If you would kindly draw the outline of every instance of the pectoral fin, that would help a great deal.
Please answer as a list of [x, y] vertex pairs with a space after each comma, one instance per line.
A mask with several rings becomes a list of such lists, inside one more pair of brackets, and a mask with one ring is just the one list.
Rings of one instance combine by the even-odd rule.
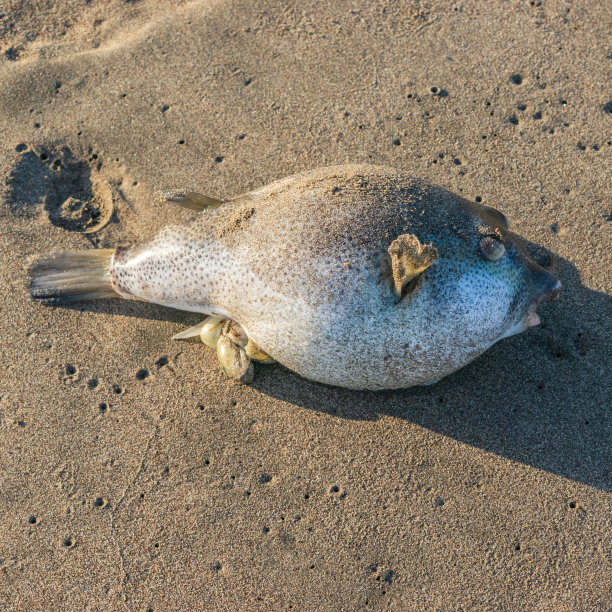
[[179, 190], [171, 190], [169, 191], [157, 191], [154, 195], [155, 199], [160, 202], [170, 202], [175, 203], [185, 208], [199, 211], [220, 207], [224, 202], [195, 192]]
[[411, 283], [438, 258], [438, 250], [431, 244], [422, 245], [416, 235], [408, 234], [402, 234], [392, 242], [388, 249], [391, 259], [393, 283], [393, 289], [394, 293], [398, 298], [402, 297], [409, 288]]
[[254, 360], [259, 362], [268, 364], [275, 363], [275, 360], [266, 353], [259, 348], [253, 341], [249, 339], [247, 344], [244, 348], [247, 356]]
[[208, 319], [206, 319], [198, 324], [172, 336], [172, 340], [178, 340], [187, 339], [193, 337], [199, 336], [205, 324], [207, 323]]

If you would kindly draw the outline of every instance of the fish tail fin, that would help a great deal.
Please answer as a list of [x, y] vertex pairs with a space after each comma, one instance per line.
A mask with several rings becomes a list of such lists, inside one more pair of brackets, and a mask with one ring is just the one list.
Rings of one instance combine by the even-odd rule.
[[88, 251], [71, 251], [43, 257], [37, 260], [30, 268], [30, 274], [31, 280], [29, 290], [32, 297], [36, 299], [48, 299], [60, 303], [120, 296], [112, 287], [110, 272], [110, 265], [115, 249], [100, 249]]

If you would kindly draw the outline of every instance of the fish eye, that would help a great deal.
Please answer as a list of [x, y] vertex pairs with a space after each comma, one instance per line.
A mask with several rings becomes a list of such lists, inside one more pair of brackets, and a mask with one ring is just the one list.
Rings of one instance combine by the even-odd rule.
[[481, 239], [479, 245], [482, 252], [486, 258], [492, 261], [498, 261], [502, 258], [506, 251], [504, 244], [496, 237], [486, 236]]

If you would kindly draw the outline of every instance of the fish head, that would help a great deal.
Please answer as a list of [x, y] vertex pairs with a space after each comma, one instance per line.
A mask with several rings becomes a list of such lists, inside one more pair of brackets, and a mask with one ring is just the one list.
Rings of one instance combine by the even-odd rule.
[[509, 307], [507, 316], [508, 326], [501, 337], [507, 337], [524, 331], [539, 324], [540, 320], [536, 310], [541, 302], [558, 300], [561, 289], [561, 282], [557, 277], [535, 262], [514, 234], [507, 230], [502, 232], [504, 240], [504, 247], [508, 256], [510, 266], [509, 277], [517, 279], [510, 284], [515, 288], [515, 295]]
[[436, 287], [437, 298], [436, 315], [443, 326], [455, 336], [458, 342], [490, 345], [501, 339], [521, 332], [540, 323], [536, 310], [539, 304], [545, 301], [558, 299], [562, 284], [555, 276], [535, 262], [512, 232], [504, 215], [495, 209], [460, 199], [461, 222], [447, 224], [447, 230], [441, 239], [432, 238], [440, 256], [427, 272]]

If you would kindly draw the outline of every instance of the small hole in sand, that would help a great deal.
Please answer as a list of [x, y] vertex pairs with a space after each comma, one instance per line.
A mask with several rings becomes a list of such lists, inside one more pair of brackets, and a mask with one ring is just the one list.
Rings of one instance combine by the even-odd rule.
[[169, 363], [169, 358], [165, 356], [161, 356], [155, 363], [155, 364], [158, 370], [159, 369]]
[[113, 386], [112, 384], [112, 389], [113, 393], [118, 395], [123, 393], [123, 389], [118, 385], [114, 384]]
[[108, 407], [106, 403], [105, 402], [101, 402], [98, 407], [101, 413], [106, 411]]
[[335, 485], [331, 487], [330, 491], [333, 493], [338, 493], [339, 491], [339, 487]]
[[482, 197], [480, 196], [476, 196], [475, 201], [479, 203], [483, 202], [482, 201]]
[[161, 106], [161, 112], [164, 113], [170, 108], [169, 105], [165, 104]]
[[74, 544], [74, 542], [72, 538], [71, 537], [67, 537], [62, 542], [64, 547], [68, 547], [69, 548], [73, 546]]
[[76, 372], [76, 367], [73, 365], [72, 364], [68, 364], [66, 367], [66, 374], [70, 376], [74, 375]]
[[440, 90], [439, 89], [438, 87], [434, 86], [430, 88], [430, 92], [435, 95], [436, 94], [438, 94]]
[[304, 497], [305, 501], [306, 500], [310, 499], [310, 495], [309, 494], [305, 494]]
[[398, 146], [401, 144], [401, 140], [397, 138], [393, 140], [393, 145]]
[[28, 522], [28, 523], [33, 525], [38, 523], [38, 520], [36, 516], [33, 515], [29, 517]]
[[571, 501], [573, 502], [569, 502], [569, 507], [573, 509], [575, 509], [577, 504], [576, 503], [575, 501]]
[[40, 155], [40, 159], [43, 161], [47, 161], [49, 158], [48, 154], [46, 153], [41, 153]]
[[149, 375], [149, 371], [148, 370], [143, 368], [143, 369], [138, 370], [137, 374], [136, 372], [136, 377], [138, 380], [142, 380], [146, 379]]
[[180, 139], [178, 142], [179, 145], [181, 145], [185, 144], [185, 140], [184, 139]]
[[[4, 53], [5, 57], [10, 61], [15, 61], [18, 59], [19, 55], [19, 49], [18, 49], [14, 47], [9, 47]], [[12, 27], [13, 25], [11, 22], [8, 27]], [[4, 15], [1, 16], [4, 17]]]
[[214, 158], [215, 163], [221, 163], [224, 159], [224, 157], [219, 155]]
[[517, 73], [511, 75], [510, 80], [513, 84], [517, 85], [521, 85], [523, 81], [523, 79], [521, 75]]

